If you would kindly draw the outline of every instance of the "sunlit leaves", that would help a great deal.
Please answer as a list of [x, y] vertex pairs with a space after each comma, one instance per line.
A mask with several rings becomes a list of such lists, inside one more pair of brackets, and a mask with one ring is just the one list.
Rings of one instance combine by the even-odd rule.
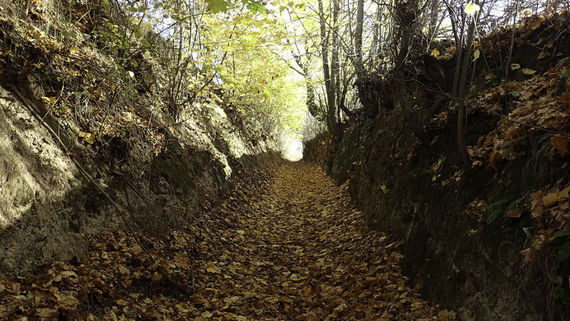
[[262, 1], [245, 0], [241, 0], [252, 13], [265, 13], [265, 6], [260, 2]]
[[466, 14], [473, 16], [478, 12], [480, 11], [480, 5], [469, 2], [465, 8], [464, 11]]
[[437, 48], [433, 48], [430, 54], [430, 55], [434, 57], [438, 57], [440, 53], [440, 52]]
[[473, 56], [473, 61], [477, 61], [475, 60], [479, 59], [480, 55], [480, 50], [478, 49], [474, 51]]
[[[207, 5], [209, 10], [213, 13], [229, 12], [228, 11], [232, 3], [225, 0], [206, 0]], [[251, 12], [255, 14], [256, 13], [265, 13], [265, 7], [261, 1], [247, 0], [241, 0], [242, 4]]]
[[222, 18], [214, 16], [205, 18], [206, 27], [203, 33], [204, 38], [214, 45], [207, 47], [206, 53], [202, 55], [206, 69], [214, 71], [220, 78], [222, 87], [236, 94], [227, 98], [231, 103], [237, 105], [239, 110], [264, 124], [267, 130], [271, 132], [278, 127], [291, 129], [300, 127], [304, 105], [298, 98], [302, 95], [298, 91], [302, 84], [290, 78], [291, 71], [280, 56], [288, 47], [282, 45], [287, 34], [284, 22], [278, 18], [267, 15], [256, 14], [248, 10], [243, 12], [229, 10]]
[[535, 70], [528, 68], [523, 68], [522, 70], [523, 74], [528, 75], [532, 75], [536, 73], [536, 70]]
[[53, 104], [57, 101], [57, 97], [44, 97], [46, 96], [42, 97], [42, 100], [47, 103], [49, 104]]
[[207, 5], [209, 10], [214, 13], [225, 12], [227, 12], [229, 4], [227, 1], [223, 0], [206, 0]]
[[110, 8], [110, 4], [109, 0], [101, 0], [101, 7], [105, 10], [109, 10]]
[[79, 132], [78, 136], [83, 139], [81, 140], [89, 144], [93, 144], [95, 140], [95, 135], [91, 133], [85, 132]]

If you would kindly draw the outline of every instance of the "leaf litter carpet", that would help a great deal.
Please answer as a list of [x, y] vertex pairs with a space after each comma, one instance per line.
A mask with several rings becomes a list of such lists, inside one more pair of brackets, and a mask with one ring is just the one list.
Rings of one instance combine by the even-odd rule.
[[397, 250], [398, 243], [391, 241], [387, 236], [369, 229], [361, 213], [353, 208], [345, 187], [337, 187], [316, 164], [297, 163], [283, 165], [240, 184], [226, 201], [179, 230], [171, 231], [167, 237], [158, 239], [147, 235], [122, 232], [102, 234], [92, 239], [89, 257], [75, 262], [58, 262], [44, 269], [31, 280], [0, 281], [0, 319], [5, 320], [454, 320], [455, 313], [445, 310], [439, 311], [424, 301], [408, 285], [398, 266], [401, 255]]

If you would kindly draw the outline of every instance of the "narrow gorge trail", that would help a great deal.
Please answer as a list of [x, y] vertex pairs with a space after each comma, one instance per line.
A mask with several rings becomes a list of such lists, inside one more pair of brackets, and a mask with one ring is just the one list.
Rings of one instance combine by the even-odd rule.
[[454, 320], [455, 313], [445, 310], [438, 310], [422, 300], [400, 272], [398, 262], [402, 257], [397, 250], [399, 244], [387, 236], [368, 228], [362, 213], [353, 208], [345, 187], [337, 187], [317, 165], [300, 162], [283, 164], [240, 184], [227, 200], [180, 230], [170, 232], [167, 238], [154, 238], [145, 234], [107, 233], [92, 239], [89, 257], [70, 263], [57, 263], [38, 274], [36, 279], [17, 282], [0, 281], [0, 315], [3, 320], [293, 320]]

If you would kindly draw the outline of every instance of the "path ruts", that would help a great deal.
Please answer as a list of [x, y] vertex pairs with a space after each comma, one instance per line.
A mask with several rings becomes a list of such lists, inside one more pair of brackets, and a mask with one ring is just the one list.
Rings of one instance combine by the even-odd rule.
[[[398, 263], [402, 257], [397, 251], [397, 244], [386, 236], [368, 228], [362, 213], [353, 208], [345, 188], [336, 186], [315, 164], [291, 163], [275, 168], [273, 177], [265, 184], [244, 185], [219, 207], [181, 229], [170, 233], [166, 241], [139, 234], [139, 242], [122, 233], [107, 233], [93, 239], [89, 259], [75, 265], [60, 262], [39, 275], [34, 287], [30, 282], [21, 284], [0, 281], [0, 291], [8, 294], [8, 299], [33, 294], [31, 299], [20, 298], [21, 309], [8, 305], [0, 314], [14, 318], [26, 315], [37, 318], [128, 320], [454, 320], [454, 313], [434, 309], [409, 288], [405, 277], [400, 274]], [[145, 254], [139, 243], [152, 253], [152, 258]]]

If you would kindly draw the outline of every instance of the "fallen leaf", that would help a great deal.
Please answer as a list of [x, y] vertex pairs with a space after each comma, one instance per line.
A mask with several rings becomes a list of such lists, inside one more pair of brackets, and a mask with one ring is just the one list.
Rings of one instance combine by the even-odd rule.
[[436, 57], [438, 57], [440, 53], [438, 49], [436, 48], [435, 48], [431, 51], [430, 55], [431, 53], [431, 56]]
[[129, 274], [130, 270], [127, 268], [121, 265], [119, 267], [119, 273], [125, 275]]
[[43, 101], [50, 104], [54, 104], [57, 100], [57, 97], [48, 97], [42, 96], [44, 97], [41, 97]]
[[506, 217], [515, 218], [520, 218], [522, 213], [520, 209], [512, 209], [514, 210], [510, 210], [506, 215]]
[[523, 68], [522, 70], [523, 74], [527, 75], [531, 75], [536, 73], [536, 70], [531, 69], [527, 68]]
[[206, 271], [210, 273], [221, 274], [221, 269], [216, 266], [215, 262], [208, 262], [207, 265]]
[[305, 279], [305, 278], [297, 274], [293, 273], [292, 275], [291, 273], [290, 279], [293, 281], [299, 281]]
[[155, 271], [151, 279], [153, 281], [158, 281], [162, 279], [162, 275], [160, 273], [156, 272]]
[[49, 308], [39, 308], [38, 310], [37, 308], [36, 314], [42, 321], [45, 320], [52, 320], [56, 319], [59, 314], [58, 310], [57, 309]]
[[93, 144], [95, 140], [95, 135], [91, 134], [93, 133], [83, 132], [79, 132], [79, 137], [83, 139], [81, 140], [84, 142], [90, 143], [88, 144]]
[[543, 202], [544, 206], [549, 207], [558, 202], [558, 191], [554, 192], [553, 192], [546, 194], [543, 198]]
[[206, 299], [200, 295], [196, 294], [190, 297], [190, 301], [194, 304], [199, 305], [203, 305], [207, 303]]
[[559, 155], [564, 156], [568, 153], [568, 146], [570, 143], [570, 139], [569, 137], [558, 134], [556, 134], [551, 138], [551, 142], [553, 147]]
[[281, 300], [278, 299], [280, 298], [276, 296], [273, 296], [265, 298], [265, 302], [266, 301], [272, 304], [275, 304]]

